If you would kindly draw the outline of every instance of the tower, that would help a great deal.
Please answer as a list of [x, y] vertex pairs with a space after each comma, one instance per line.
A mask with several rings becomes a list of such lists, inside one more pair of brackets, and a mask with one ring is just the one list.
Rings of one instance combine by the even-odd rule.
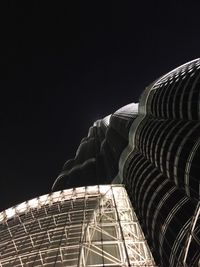
[[[127, 105], [101, 120], [96, 121], [89, 130], [87, 137], [83, 138], [74, 158], [66, 162], [60, 174], [54, 183], [52, 188], [54, 192], [20, 204], [0, 213], [2, 240], [0, 246], [2, 266], [143, 266], [155, 266], [154, 259], [157, 265], [165, 267], [198, 266], [200, 259], [200, 226], [199, 222], [200, 206], [199, 198], [200, 126], [200, 60], [196, 59], [175, 69], [158, 79], [146, 88], [140, 98], [139, 105], [134, 103]], [[29, 240], [25, 247], [22, 240]]]

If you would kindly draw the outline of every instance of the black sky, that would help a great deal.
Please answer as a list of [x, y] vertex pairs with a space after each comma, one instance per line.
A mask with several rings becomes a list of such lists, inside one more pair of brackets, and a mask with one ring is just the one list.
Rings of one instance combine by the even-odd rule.
[[86, 135], [89, 127], [94, 121], [114, 111], [120, 107], [131, 102], [137, 102], [144, 87], [163, 74], [175, 67], [199, 56], [200, 40], [199, 6], [198, 1], [155, 1], [132, 1], [128, 2], [124, 1], [89, 1], [64, 1], [73, 3], [67, 6], [64, 2], [32, 1], [33, 5], [26, 5], [10, 1], [6, 7], [1, 8], [1, 44], [0, 57], [1, 71], [0, 84], [1, 88], [0, 107], [0, 206], [1, 210], [18, 203], [49, 191], [52, 184], [66, 160], [73, 157], [82, 137]]

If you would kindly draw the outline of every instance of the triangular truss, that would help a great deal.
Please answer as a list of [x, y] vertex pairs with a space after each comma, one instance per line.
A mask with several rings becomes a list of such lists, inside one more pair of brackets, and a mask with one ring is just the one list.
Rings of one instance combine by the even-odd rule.
[[0, 245], [0, 267], [32, 267], [41, 266], [52, 267], [50, 266], [61, 267], [65, 266], [72, 267], [96, 267], [105, 266], [109, 267], [128, 266], [155, 266], [154, 260], [146, 242], [144, 236], [125, 189], [122, 185], [101, 185], [95, 186], [76, 188], [57, 192], [34, 199], [7, 210], [3, 214], [2, 224], [0, 223], [1, 238]]

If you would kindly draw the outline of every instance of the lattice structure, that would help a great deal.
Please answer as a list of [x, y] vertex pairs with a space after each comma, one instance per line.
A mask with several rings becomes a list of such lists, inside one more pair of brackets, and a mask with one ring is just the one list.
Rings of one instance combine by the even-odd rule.
[[84, 187], [60, 191], [33, 199], [0, 213], [0, 251], [1, 253], [0, 266], [4, 267], [19, 266], [113, 266], [155, 266], [155, 264], [135, 214], [132, 208], [125, 189], [122, 185], [102, 185], [96, 186]]

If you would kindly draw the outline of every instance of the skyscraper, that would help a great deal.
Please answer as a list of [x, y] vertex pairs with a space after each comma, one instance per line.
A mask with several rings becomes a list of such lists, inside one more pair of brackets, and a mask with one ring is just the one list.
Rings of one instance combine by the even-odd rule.
[[[0, 214], [2, 240], [0, 245], [1, 257], [0, 266], [155, 266], [154, 259], [158, 266], [200, 266], [200, 204], [199, 200], [200, 188], [199, 184], [200, 164], [200, 60], [196, 59], [177, 68], [158, 79], [146, 88], [140, 98], [139, 105], [134, 103], [128, 105], [101, 120], [96, 121], [89, 130], [87, 137], [83, 138], [74, 158], [66, 162], [61, 173], [55, 181], [52, 190], [56, 192], [23, 203], [5, 211]], [[119, 185], [124, 184], [125, 188]]]

